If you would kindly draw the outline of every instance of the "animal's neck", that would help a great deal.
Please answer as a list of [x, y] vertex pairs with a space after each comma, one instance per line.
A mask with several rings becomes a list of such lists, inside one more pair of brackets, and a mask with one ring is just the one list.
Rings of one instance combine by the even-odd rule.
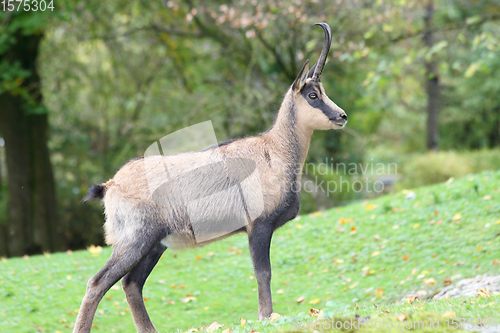
[[295, 166], [300, 174], [308, 153], [311, 138], [313, 130], [304, 123], [299, 116], [291, 95], [293, 92], [289, 90], [281, 106], [274, 124], [268, 133], [270, 139], [277, 148], [283, 152], [281, 154], [288, 164]]

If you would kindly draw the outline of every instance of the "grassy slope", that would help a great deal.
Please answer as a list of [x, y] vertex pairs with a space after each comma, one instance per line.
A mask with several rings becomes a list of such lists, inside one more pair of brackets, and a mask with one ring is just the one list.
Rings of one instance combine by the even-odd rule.
[[[500, 192], [500, 172], [487, 172], [448, 183], [416, 189], [416, 200], [407, 200], [402, 192], [367, 202], [300, 217], [276, 231], [272, 246], [273, 277], [272, 286], [276, 312], [287, 315], [308, 312], [311, 307], [323, 309], [328, 316], [381, 315], [387, 309], [393, 313], [432, 312], [437, 314], [452, 309], [458, 316], [483, 317], [500, 316], [500, 297], [494, 297], [472, 304], [464, 300], [390, 305], [410, 291], [426, 290], [431, 294], [443, 286], [443, 280], [460, 274], [465, 278], [485, 273], [500, 274], [500, 265], [492, 265], [495, 259], [500, 259]], [[250, 320], [247, 327], [254, 325], [262, 331], [274, 330], [269, 323], [255, 324], [257, 303], [256, 282], [249, 257], [245, 235], [239, 235], [203, 248], [175, 253], [168, 249], [148, 280], [145, 289], [146, 306], [159, 331], [168, 332], [207, 325], [216, 320], [224, 324], [239, 323], [242, 317]], [[26, 259], [12, 259], [0, 261], [0, 332], [68, 331], [84, 293], [86, 281], [104, 264], [111, 251], [106, 247], [97, 257], [86, 251], [37, 256]], [[93, 332], [135, 332], [122, 289], [116, 287], [108, 292], [99, 307]], [[431, 277], [436, 281], [435, 285], [425, 286], [423, 281]], [[303, 320], [308, 316], [300, 314], [292, 320]], [[305, 302], [296, 303], [298, 297], [304, 297]], [[282, 329], [291, 328], [289, 324], [283, 324]], [[372, 304], [383, 304], [378, 309]], [[283, 323], [291, 318], [277, 320]], [[193, 297], [188, 303], [186, 297]]]

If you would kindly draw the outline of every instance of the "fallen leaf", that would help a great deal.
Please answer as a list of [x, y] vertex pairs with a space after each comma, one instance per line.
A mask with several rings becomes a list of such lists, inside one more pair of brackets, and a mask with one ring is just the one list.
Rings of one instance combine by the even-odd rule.
[[316, 304], [320, 302], [321, 300], [317, 298], [312, 300], [308, 303], [311, 304]]
[[322, 213], [318, 211], [313, 213], [312, 212], [311, 216], [316, 217], [318, 217], [322, 215]]
[[272, 313], [269, 319], [271, 321], [269, 322], [274, 322], [282, 316], [277, 313]]
[[333, 259], [332, 262], [340, 264], [345, 262], [344, 261], [343, 259], [342, 259]]
[[425, 286], [434, 286], [436, 284], [436, 280], [433, 278], [427, 278], [429, 279], [424, 279], [423, 282]]
[[181, 302], [186, 303], [190, 302], [191, 301], [196, 301], [197, 299], [196, 297], [192, 296], [187, 296], [189, 297], [181, 298]]
[[305, 301], [305, 297], [302, 296], [300, 297], [296, 300], [296, 303], [301, 303]]
[[483, 298], [487, 298], [491, 295], [489, 295], [489, 291], [484, 287], [482, 287], [477, 289], [477, 295], [483, 297]]
[[86, 249], [94, 256], [98, 256], [102, 251], [102, 247], [100, 246], [91, 245]]
[[342, 217], [341, 217], [338, 223], [343, 224], [354, 222], [354, 220], [350, 218], [346, 219], [345, 219]]
[[297, 223], [296, 222], [295, 227], [298, 229], [302, 229], [303, 227], [301, 224]]
[[404, 322], [407, 317], [407, 315], [403, 314], [397, 314], [395, 315], [398, 320], [398, 321], [402, 322], [403, 320]]
[[233, 331], [232, 330], [228, 328], [228, 329], [223, 330], [222, 333], [233, 333]]
[[408, 261], [411, 256], [412, 255], [408, 254], [404, 256], [403, 259], [404, 261]]
[[414, 224], [412, 228], [415, 229], [420, 227], [420, 223], [415, 223], [417, 224]]
[[241, 326], [244, 326], [246, 323], [247, 322], [245, 318], [241, 318], [240, 323]]
[[278, 291], [277, 289], [277, 294], [283, 294], [284, 292], [284, 290], [283, 289], [279, 289]]
[[372, 210], [378, 207], [376, 206], [378, 205], [371, 204], [369, 204], [365, 206], [365, 210], [367, 211]]
[[458, 213], [456, 214], [452, 217], [453, 222], [454, 221], [456, 221], [461, 219], [462, 217], [463, 216], [459, 213]]
[[313, 308], [310, 309], [308, 314], [312, 317], [318, 316], [320, 314], [320, 310]]
[[222, 325], [220, 324], [216, 321], [215, 321], [206, 328], [206, 332], [212, 332], [220, 328], [225, 325]]
[[374, 294], [377, 298], [381, 298], [383, 296], [384, 292], [384, 288], [377, 288], [374, 293]]
[[448, 310], [444, 312], [443, 315], [443, 316], [448, 317], [456, 317], [456, 312]]
[[476, 251], [480, 251], [482, 248], [482, 246], [478, 246], [476, 249]]
[[492, 263], [492, 265], [499, 265], [500, 264], [500, 260], [496, 259], [494, 259]]
[[493, 198], [489, 195], [485, 195], [483, 198], [483, 200], [490, 200]]
[[448, 278], [444, 278], [443, 281], [444, 285], [447, 286], [452, 284], [452, 282], [451, 278], [447, 277]]
[[372, 257], [377, 256], [380, 254], [380, 251], [374, 251], [371, 255]]
[[360, 284], [358, 282], [354, 282], [350, 287], [349, 285], [349, 289], [353, 289]]
[[410, 296], [406, 298], [405, 299], [405, 303], [409, 303], [410, 304], [414, 303], [415, 300], [419, 298], [415, 296]]

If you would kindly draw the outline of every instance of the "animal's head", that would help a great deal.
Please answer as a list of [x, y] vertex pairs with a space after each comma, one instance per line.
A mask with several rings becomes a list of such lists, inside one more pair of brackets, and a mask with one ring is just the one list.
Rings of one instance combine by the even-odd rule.
[[326, 23], [316, 23], [315, 25], [321, 26], [325, 33], [325, 40], [321, 54], [315, 65], [309, 71], [309, 60], [307, 60], [299, 73], [292, 86], [291, 91], [296, 104], [297, 115], [304, 124], [312, 129], [318, 129], [322, 130], [343, 128], [347, 122], [347, 116], [345, 112], [332, 101], [326, 94], [320, 79], [327, 57], [330, 48], [332, 36], [330, 26]]

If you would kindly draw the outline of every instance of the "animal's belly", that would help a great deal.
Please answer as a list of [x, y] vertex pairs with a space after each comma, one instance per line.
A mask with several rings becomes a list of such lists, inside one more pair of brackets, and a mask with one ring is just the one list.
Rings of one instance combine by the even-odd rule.
[[177, 234], [171, 234], [162, 239], [161, 243], [168, 248], [173, 249], [185, 249], [189, 248], [202, 247], [207, 245], [215, 241], [217, 241], [238, 233], [243, 233], [246, 231], [246, 227], [242, 227], [234, 231], [222, 234], [214, 234], [206, 240], [202, 241], [197, 241], [195, 235]]
[[161, 243], [168, 248], [173, 249], [178, 249], [193, 248], [197, 246], [197, 245], [196, 241], [194, 237], [189, 235], [172, 234], [167, 236], [161, 240]]

